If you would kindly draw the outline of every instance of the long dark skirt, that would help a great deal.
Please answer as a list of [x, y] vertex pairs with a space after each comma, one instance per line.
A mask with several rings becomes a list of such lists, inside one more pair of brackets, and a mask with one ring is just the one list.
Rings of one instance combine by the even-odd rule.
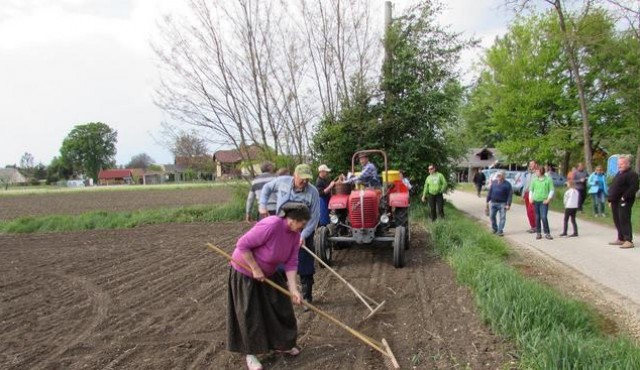
[[[288, 350], [296, 346], [297, 334], [297, 323], [290, 298], [277, 291], [272, 287], [244, 275], [230, 267], [228, 294], [228, 304], [227, 327], [228, 336], [227, 347], [229, 351], [247, 354], [255, 354], [266, 353], [272, 350]], [[285, 275], [277, 272], [269, 278], [287, 290]]]

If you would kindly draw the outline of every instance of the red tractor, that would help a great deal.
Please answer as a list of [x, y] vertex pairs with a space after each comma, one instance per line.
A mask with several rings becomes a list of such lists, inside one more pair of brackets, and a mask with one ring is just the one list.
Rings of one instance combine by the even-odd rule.
[[352, 157], [352, 165], [351, 172], [355, 173], [355, 162], [360, 154], [380, 154], [384, 160], [384, 172], [382, 172], [382, 186], [378, 188], [368, 188], [356, 184], [355, 189], [352, 184], [342, 183], [335, 187], [334, 192], [329, 202], [330, 225], [318, 227], [315, 233], [314, 245], [317, 253], [323, 261], [329, 264], [332, 258], [333, 247], [337, 245], [346, 245], [354, 243], [371, 245], [378, 244], [393, 246], [393, 263], [396, 268], [405, 267], [405, 249], [409, 248], [410, 233], [409, 224], [409, 190], [402, 181], [398, 171], [389, 171], [387, 156], [383, 150], [365, 150], [356, 152]]

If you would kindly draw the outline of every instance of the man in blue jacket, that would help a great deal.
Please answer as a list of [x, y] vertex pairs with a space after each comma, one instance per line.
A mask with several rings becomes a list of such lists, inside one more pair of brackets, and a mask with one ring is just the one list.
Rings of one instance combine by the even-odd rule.
[[[276, 212], [280, 212], [282, 206], [288, 202], [295, 202], [304, 203], [309, 209], [311, 213], [311, 217], [302, 231], [300, 244], [305, 246], [313, 251], [314, 246], [313, 242], [314, 232], [318, 224], [320, 217], [319, 194], [316, 188], [308, 182], [313, 178], [310, 165], [304, 164], [300, 164], [295, 169], [293, 176], [280, 176], [264, 185], [260, 194], [259, 205], [259, 213], [264, 217], [268, 216], [268, 202], [271, 195], [275, 194], [277, 199]], [[302, 287], [303, 298], [310, 303], [312, 302], [312, 293], [314, 281], [315, 267], [313, 257], [301, 248], [299, 254], [298, 271]], [[305, 311], [309, 310], [305, 306]]]
[[[496, 175], [496, 180], [491, 185], [488, 192], [486, 200], [486, 208], [488, 212], [490, 209], [490, 216], [493, 232], [499, 236], [504, 236], [504, 228], [506, 221], [506, 212], [510, 209], [513, 191], [510, 182], [505, 181], [504, 171], [499, 171]], [[495, 216], [499, 213], [501, 215], [498, 223]]]

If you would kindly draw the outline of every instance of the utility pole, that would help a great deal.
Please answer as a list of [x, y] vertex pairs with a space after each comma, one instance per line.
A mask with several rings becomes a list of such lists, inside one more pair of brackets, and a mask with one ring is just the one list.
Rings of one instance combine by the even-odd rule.
[[[385, 1], [385, 16], [384, 21], [385, 31], [385, 35], [387, 35], [390, 29], [392, 20], [392, 5], [391, 1]], [[388, 61], [391, 57], [391, 51], [389, 46], [388, 43], [385, 43], [385, 60]]]

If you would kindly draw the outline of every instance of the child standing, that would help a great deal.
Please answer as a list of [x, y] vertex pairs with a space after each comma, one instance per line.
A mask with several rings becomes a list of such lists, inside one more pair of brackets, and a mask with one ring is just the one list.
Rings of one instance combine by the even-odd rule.
[[[575, 189], [575, 184], [573, 180], [569, 180], [566, 184], [568, 188], [564, 195], [564, 205], [565, 209], [564, 214], [563, 233], [559, 236], [564, 237], [568, 236], [571, 237], [578, 237], [578, 230], [576, 220], [576, 214], [578, 209], [580, 196], [578, 190]], [[573, 228], [573, 234], [567, 236], [568, 222], [570, 218]]]

